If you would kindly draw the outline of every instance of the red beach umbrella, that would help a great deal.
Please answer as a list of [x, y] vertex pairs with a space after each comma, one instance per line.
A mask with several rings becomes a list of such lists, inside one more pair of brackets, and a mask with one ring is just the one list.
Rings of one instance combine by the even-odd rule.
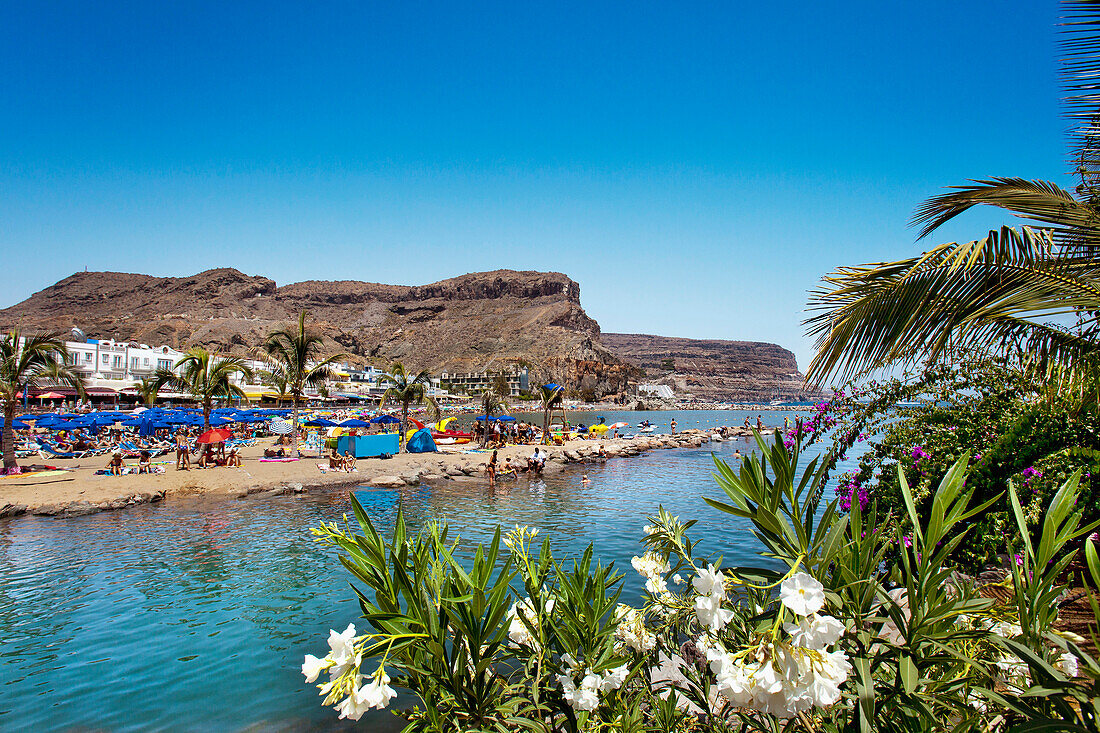
[[618, 429], [628, 427], [628, 423], [624, 422], [617, 422], [608, 426], [609, 429]]
[[233, 434], [230, 430], [222, 428], [215, 428], [204, 433], [195, 441], [200, 444], [211, 444], [224, 442]]

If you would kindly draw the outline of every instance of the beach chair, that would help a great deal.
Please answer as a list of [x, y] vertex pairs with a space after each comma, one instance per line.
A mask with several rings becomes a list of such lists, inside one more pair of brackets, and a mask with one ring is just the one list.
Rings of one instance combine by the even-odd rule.
[[39, 450], [39, 454], [43, 459], [56, 458], [70, 459], [73, 458], [84, 458], [86, 452], [70, 452], [60, 451], [48, 444], [40, 444]]

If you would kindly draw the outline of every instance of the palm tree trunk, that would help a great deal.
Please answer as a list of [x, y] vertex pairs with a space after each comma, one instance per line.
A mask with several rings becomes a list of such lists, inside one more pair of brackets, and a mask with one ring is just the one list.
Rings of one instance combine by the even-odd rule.
[[210, 429], [210, 415], [212, 407], [212, 401], [209, 399], [204, 399], [203, 404], [204, 432], [209, 431]]
[[403, 400], [402, 405], [402, 413], [401, 432], [399, 438], [400, 452], [407, 452], [407, 446], [405, 438], [405, 435], [407, 431], [409, 402]]
[[292, 425], [293, 429], [292, 436], [292, 448], [294, 457], [300, 457], [298, 439], [298, 397], [295, 393], [292, 398], [292, 403], [293, 407], [292, 414]]
[[0, 437], [0, 449], [3, 453], [3, 465], [4, 473], [6, 474], [17, 465], [14, 449], [14, 432], [12, 424], [18, 402], [14, 397], [5, 401], [3, 412], [5, 421], [2, 430], [2, 437]]

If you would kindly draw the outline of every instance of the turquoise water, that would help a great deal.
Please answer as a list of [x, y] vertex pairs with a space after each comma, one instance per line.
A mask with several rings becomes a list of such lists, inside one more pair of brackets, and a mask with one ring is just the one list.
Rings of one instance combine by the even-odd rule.
[[[147, 731], [337, 730], [344, 727], [298, 673], [303, 655], [324, 653], [329, 628], [343, 629], [358, 616], [358, 606], [334, 555], [314, 544], [309, 528], [351, 512], [347, 492], [334, 490], [300, 496], [223, 501], [175, 501], [74, 518], [23, 517], [0, 521], [0, 627], [4, 641], [0, 672], [0, 730]], [[711, 450], [721, 458], [749, 445], [739, 440], [697, 449], [662, 450], [586, 468], [592, 483], [584, 487], [577, 467], [543, 481], [504, 481], [494, 492], [480, 484], [448, 484], [396, 490], [363, 490], [358, 495], [377, 525], [390, 527], [400, 504], [414, 528], [433, 518], [447, 519], [467, 542], [487, 539], [497, 524], [537, 526], [552, 539], [558, 556], [576, 554], [591, 541], [600, 557], [627, 571], [626, 600], [638, 597], [641, 580], [629, 567], [629, 558], [639, 552], [643, 518], [661, 504], [685, 518], [699, 518], [694, 534], [709, 551], [724, 555], [726, 565], [750, 560], [757, 545], [742, 521], [708, 508], [701, 497], [720, 495], [711, 477]], [[734, 417], [735, 413], [675, 412], [680, 428]], [[388, 714], [378, 714], [359, 725], [366, 730], [398, 730], [401, 726]], [[622, 417], [633, 424], [646, 417], [657, 424], [660, 413], [601, 413], [611, 422]]]

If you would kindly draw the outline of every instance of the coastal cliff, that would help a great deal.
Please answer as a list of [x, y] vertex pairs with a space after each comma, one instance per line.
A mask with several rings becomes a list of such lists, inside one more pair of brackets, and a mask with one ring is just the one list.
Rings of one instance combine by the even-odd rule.
[[160, 278], [146, 275], [108, 272], [79, 272], [0, 312], [0, 326], [67, 333], [76, 326], [89, 336], [184, 348], [197, 344], [246, 356], [271, 331], [294, 321], [299, 311], [309, 310], [313, 327], [324, 336], [327, 353], [350, 352], [356, 361], [384, 367], [396, 360], [437, 373], [512, 369], [521, 364], [531, 368], [534, 380], [555, 380], [588, 397], [615, 396], [643, 379], [643, 369], [654, 375], [651, 366], [670, 356], [678, 365], [671, 382], [678, 391], [715, 399], [759, 399], [770, 396], [774, 385], [784, 383], [783, 396], [796, 393], [788, 376], [797, 372], [793, 354], [774, 345], [601, 334], [600, 325], [581, 308], [579, 284], [562, 273], [502, 270], [468, 274], [425, 285], [406, 286], [350, 281], [307, 281], [279, 286], [268, 278], [221, 267], [188, 277]]
[[603, 333], [600, 341], [615, 354], [645, 371], [644, 383], [669, 385], [679, 395], [691, 394], [694, 398], [710, 401], [746, 401], [795, 400], [816, 396], [804, 384], [793, 353], [775, 344], [760, 342], [691, 339], [640, 334]]

